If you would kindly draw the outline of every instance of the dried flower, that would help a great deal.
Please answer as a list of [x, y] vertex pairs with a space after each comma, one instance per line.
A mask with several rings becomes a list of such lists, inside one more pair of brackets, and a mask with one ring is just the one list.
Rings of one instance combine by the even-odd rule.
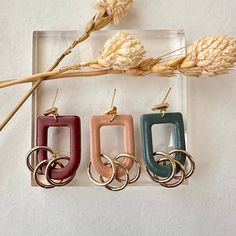
[[187, 50], [186, 56], [179, 57], [173, 59], [166, 63], [162, 63], [163, 57], [157, 64], [152, 66], [151, 70], [152, 72], [162, 76], [169, 76], [178, 72], [182, 73], [188, 76], [195, 76], [197, 77], [205, 75], [208, 76], [214, 76], [227, 73], [229, 72], [229, 69], [233, 67], [236, 60], [236, 39], [225, 36], [210, 36], [199, 40], [188, 47]]
[[190, 46], [187, 51], [187, 55], [185, 59], [181, 65], [180, 68], [182, 72], [191, 75], [191, 71], [196, 75], [201, 76], [199, 75], [215, 76], [219, 74], [223, 74], [228, 73], [229, 69], [233, 67], [236, 60], [236, 38], [231, 38], [227, 36], [210, 36], [199, 40]]
[[106, 13], [108, 16], [112, 16], [113, 18], [113, 23], [116, 24], [118, 23], [121, 17], [127, 13], [129, 9], [133, 2], [133, 0], [97, 0], [97, 2], [96, 7], [98, 11]]
[[145, 51], [144, 47], [138, 39], [132, 36], [127, 32], [120, 32], [116, 34], [112, 37], [113, 38], [108, 39], [104, 46], [104, 49], [98, 59], [98, 64], [104, 67], [109, 68], [124, 70], [129, 69], [136, 66], [140, 63], [144, 56]]

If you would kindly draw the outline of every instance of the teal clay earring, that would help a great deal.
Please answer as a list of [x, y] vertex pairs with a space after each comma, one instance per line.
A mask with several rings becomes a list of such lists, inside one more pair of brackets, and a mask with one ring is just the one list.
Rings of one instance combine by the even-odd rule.
[[[186, 150], [186, 149], [183, 118], [182, 114], [178, 112], [170, 113], [166, 113], [166, 111], [169, 106], [165, 101], [169, 94], [172, 88], [170, 88], [161, 104], [153, 106], [152, 110], [160, 110], [160, 113], [150, 114], [145, 114], [141, 116], [141, 126], [142, 142], [143, 156], [146, 167], [147, 172], [151, 179], [165, 187], [171, 188], [179, 185], [186, 179], [190, 177], [193, 173], [195, 168], [195, 164], [192, 157]], [[174, 136], [175, 148], [168, 153], [160, 151], [153, 151], [152, 132], [152, 126], [156, 124], [174, 124]], [[188, 159], [190, 164], [189, 170], [186, 170], [186, 166], [187, 162], [186, 159]], [[155, 157], [162, 157], [157, 160], [156, 161]]]

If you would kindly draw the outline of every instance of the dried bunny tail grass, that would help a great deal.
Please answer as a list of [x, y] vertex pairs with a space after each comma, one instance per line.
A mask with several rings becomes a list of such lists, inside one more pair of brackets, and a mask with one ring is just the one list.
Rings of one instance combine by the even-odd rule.
[[108, 16], [112, 16], [112, 21], [114, 24], [118, 24], [122, 16], [124, 16], [128, 11], [133, 2], [133, 0], [97, 0], [96, 8], [98, 11], [106, 13]]
[[108, 39], [104, 46], [104, 48], [99, 58], [98, 59], [98, 64], [101, 66], [108, 68], [124, 70], [132, 68], [136, 66], [143, 60], [145, 52], [144, 47], [138, 39], [132, 36], [127, 32], [120, 32], [116, 34], [112, 37], [113, 38]]

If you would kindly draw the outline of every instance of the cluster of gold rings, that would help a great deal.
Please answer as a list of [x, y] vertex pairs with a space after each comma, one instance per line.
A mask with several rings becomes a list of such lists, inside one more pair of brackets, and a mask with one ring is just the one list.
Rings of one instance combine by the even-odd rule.
[[[101, 153], [101, 157], [107, 160], [104, 164], [111, 167], [112, 173], [109, 179], [108, 180], [104, 180], [104, 176], [100, 175], [100, 181], [96, 180], [92, 175], [91, 170], [91, 164], [92, 166], [91, 160], [88, 164], [87, 171], [89, 179], [96, 185], [100, 186], [104, 186], [108, 189], [112, 191], [118, 191], [122, 190], [129, 184], [131, 184], [135, 182], [139, 179], [141, 172], [141, 166], [137, 159], [133, 156], [129, 154], [120, 154], [114, 158], [109, 157], [108, 155], [102, 154]], [[137, 171], [136, 175], [132, 178], [130, 178], [130, 176], [129, 171], [123, 163], [118, 160], [125, 157], [130, 158], [136, 165]], [[123, 169], [125, 179], [123, 179], [117, 176], [117, 167]], [[109, 185], [115, 180], [116, 180], [122, 184], [118, 186]]]
[[[41, 187], [48, 189], [50, 188], [63, 186], [69, 183], [74, 177], [76, 173], [76, 172], [64, 181], [64, 179], [58, 180], [56, 181], [51, 178], [51, 170], [54, 169], [58, 169], [63, 168], [66, 166], [60, 161], [63, 160], [69, 161], [70, 159], [69, 157], [63, 156], [58, 156], [55, 151], [51, 148], [47, 146], [36, 146], [29, 151], [26, 156], [26, 163], [28, 168], [33, 174], [33, 178], [36, 184], [40, 186]], [[44, 160], [40, 162], [34, 167], [31, 163], [31, 155], [36, 151], [40, 151], [38, 150], [43, 150], [48, 152], [51, 154], [52, 158], [50, 159]], [[39, 180], [39, 175], [44, 175], [46, 180], [48, 183], [46, 184]], [[43, 172], [42, 170], [45, 166], [45, 170]]]
[[[171, 164], [172, 168], [170, 175], [164, 178], [156, 175], [152, 173], [151, 172], [146, 166], [146, 169], [148, 174], [151, 178], [154, 181], [165, 187], [170, 188], [176, 187], [180, 185], [184, 180], [190, 177], [193, 173], [195, 169], [195, 163], [192, 157], [189, 153], [184, 150], [173, 150], [168, 153], [162, 152], [156, 152], [152, 154], [155, 156], [161, 156], [163, 157], [156, 161], [158, 165], [159, 164], [161, 163], [166, 164], [167, 161]], [[183, 165], [177, 160], [173, 157], [174, 155], [178, 154], [185, 155], [188, 160], [190, 164], [189, 170], [186, 170], [184, 165]], [[177, 167], [180, 171], [181, 175], [177, 175]], [[178, 181], [173, 181], [176, 180]]]

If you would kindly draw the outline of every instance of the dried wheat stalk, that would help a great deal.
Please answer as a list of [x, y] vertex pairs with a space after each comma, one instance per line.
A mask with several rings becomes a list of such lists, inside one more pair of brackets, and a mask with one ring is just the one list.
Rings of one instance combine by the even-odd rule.
[[[77, 64], [70, 66], [64, 67], [58, 70], [37, 74], [17, 80], [7, 81], [4, 83], [0, 84], [0, 88], [20, 83], [34, 82], [43, 77], [46, 80], [62, 78], [70, 76], [72, 77], [91, 76], [109, 74], [120, 74], [124, 73], [133, 76], [144, 76], [151, 73], [166, 77], [173, 76], [180, 73], [190, 76], [216, 76], [216, 75], [228, 73], [229, 69], [233, 67], [236, 60], [236, 39], [224, 36], [207, 37], [199, 40], [188, 47], [187, 50], [186, 55], [178, 57], [171, 56], [172, 52], [169, 53], [156, 58], [152, 58], [144, 59], [145, 50], [141, 42], [136, 38], [132, 36], [127, 32], [119, 32], [106, 42], [103, 50], [97, 59], [90, 62]], [[71, 70], [76, 70], [76, 72], [65, 73]], [[167, 56], [172, 58], [168, 60]]]

